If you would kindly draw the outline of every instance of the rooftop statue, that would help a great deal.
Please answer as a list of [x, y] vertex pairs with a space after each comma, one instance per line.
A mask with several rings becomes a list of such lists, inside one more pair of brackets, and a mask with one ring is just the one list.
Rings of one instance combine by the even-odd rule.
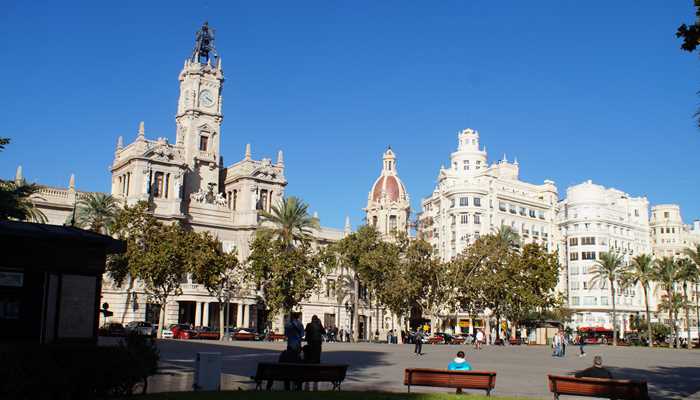
[[218, 57], [214, 44], [214, 38], [215, 30], [208, 26], [208, 22], [204, 22], [201, 28], [196, 32], [196, 42], [192, 57], [192, 61], [196, 62], [205, 63], [210, 60], [210, 52], [212, 56], [211, 59]]

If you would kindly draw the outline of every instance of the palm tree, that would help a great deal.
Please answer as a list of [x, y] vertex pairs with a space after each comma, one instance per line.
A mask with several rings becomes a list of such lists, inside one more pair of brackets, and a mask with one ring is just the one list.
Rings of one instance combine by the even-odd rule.
[[654, 279], [654, 265], [652, 257], [646, 254], [642, 254], [633, 258], [631, 266], [627, 271], [626, 278], [627, 282], [632, 285], [640, 284], [643, 290], [645, 300], [646, 318], [647, 322], [649, 346], [653, 348], [653, 340], [648, 297], [648, 293], [651, 283]]
[[677, 260], [676, 260], [679, 270], [679, 278], [682, 283], [683, 295], [683, 307], [685, 311], [686, 323], [686, 329], [688, 341], [688, 350], [692, 350], [690, 326], [690, 302], [688, 296], [688, 285], [698, 281], [698, 270], [692, 261], [687, 258], [682, 258]]
[[695, 296], [696, 302], [695, 307], [696, 311], [697, 331], [700, 332], [700, 244], [697, 244], [695, 249], [686, 249], [684, 253], [688, 256], [695, 266], [697, 272], [695, 275], [695, 290], [696, 294]]
[[610, 288], [612, 296], [612, 309], [613, 331], [613, 346], [617, 346], [617, 328], [615, 292], [615, 283], [621, 281], [625, 273], [622, 256], [608, 252], [601, 252], [599, 258], [599, 260], [594, 264], [592, 272], [593, 276], [590, 282], [591, 286], [595, 285], [597, 283], [602, 284], [606, 281], [610, 283]]
[[47, 218], [43, 212], [37, 208], [30, 198], [32, 195], [36, 195], [41, 188], [39, 185], [26, 183], [24, 180], [14, 181], [6, 181], [0, 180], [0, 220], [11, 220], [32, 221], [42, 223], [47, 223]]
[[311, 238], [312, 229], [316, 229], [319, 227], [318, 220], [308, 215], [308, 205], [296, 197], [288, 197], [283, 199], [281, 204], [273, 205], [270, 212], [264, 211], [260, 211], [260, 224], [269, 223], [274, 227], [266, 227], [263, 229], [268, 229], [283, 242], [286, 248], [291, 248], [295, 242], [307, 241]]
[[678, 266], [672, 257], [664, 257], [656, 261], [655, 281], [659, 282], [659, 287], [666, 292], [666, 300], [669, 307], [659, 307], [663, 310], [668, 311], [675, 337], [675, 346], [678, 346], [678, 328], [676, 323], [677, 315], [676, 309], [670, 306], [675, 305], [675, 283], [679, 281], [680, 273]]
[[520, 247], [520, 236], [511, 226], [502, 225], [495, 231], [494, 235], [498, 238], [500, 242], [506, 245], [511, 248], [516, 248]]
[[684, 307], [684, 303], [683, 298], [681, 294], [674, 292], [663, 295], [661, 302], [658, 307], [659, 311], [664, 312], [668, 312], [669, 316], [672, 316], [671, 319], [673, 326], [674, 337], [675, 337], [673, 346], [675, 346], [680, 349], [679, 343], [678, 330], [676, 323], [677, 316], [680, 310], [680, 309]]
[[78, 225], [82, 227], [86, 227], [90, 230], [99, 233], [108, 233], [116, 217], [118, 210], [118, 203], [112, 196], [101, 193], [88, 193], [79, 197], [80, 199], [77, 203], [77, 208], [76, 212]]

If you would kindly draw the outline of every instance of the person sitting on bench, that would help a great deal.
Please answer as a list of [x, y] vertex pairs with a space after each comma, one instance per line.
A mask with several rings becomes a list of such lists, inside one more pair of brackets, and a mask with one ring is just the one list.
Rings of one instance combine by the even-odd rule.
[[575, 375], [576, 378], [581, 378], [585, 377], [594, 378], [613, 379], [611, 372], [607, 369], [603, 367], [602, 362], [602, 358], [600, 355], [596, 355], [593, 360], [594, 362], [593, 366], [586, 369], [582, 371], [577, 372]]
[[[465, 353], [462, 351], [458, 351], [457, 356], [450, 362], [448, 366], [448, 370], [461, 371], [470, 371], [472, 368], [470, 364], [466, 361], [465, 357]], [[461, 395], [462, 391], [462, 388], [457, 388], [456, 393]]]

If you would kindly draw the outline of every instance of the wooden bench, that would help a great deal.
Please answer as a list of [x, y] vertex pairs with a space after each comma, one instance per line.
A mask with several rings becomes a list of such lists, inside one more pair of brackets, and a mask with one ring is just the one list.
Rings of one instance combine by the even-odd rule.
[[423, 386], [440, 387], [460, 389], [478, 389], [486, 391], [487, 396], [490, 396], [490, 392], [495, 388], [496, 376], [496, 372], [484, 371], [458, 371], [435, 369], [426, 369], [418, 368], [416, 369], [405, 369], [404, 380], [404, 385], [408, 385], [408, 391], [410, 394], [411, 386]]
[[559, 399], [559, 395], [565, 395], [582, 396], [604, 398], [619, 400], [649, 400], [648, 390], [646, 381], [639, 381], [608, 379], [592, 378], [578, 378], [570, 376], [560, 376], [548, 375], [549, 385], [549, 389], [553, 394], [555, 400]]
[[281, 381], [294, 382], [300, 384], [306, 382], [330, 382], [333, 386], [332, 390], [340, 390], [340, 386], [346, 375], [348, 365], [322, 364], [288, 363], [258, 363], [256, 374], [250, 378], [256, 383], [256, 390], [261, 390], [264, 381]]

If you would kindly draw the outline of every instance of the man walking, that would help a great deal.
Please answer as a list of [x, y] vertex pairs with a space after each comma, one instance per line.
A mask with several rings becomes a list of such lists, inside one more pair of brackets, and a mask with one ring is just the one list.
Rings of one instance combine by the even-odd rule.
[[484, 339], [484, 335], [482, 331], [479, 329], [478, 328], [476, 335], [475, 345], [475, 349], [480, 350], [481, 348], [482, 343]]
[[285, 326], [285, 335], [287, 338], [287, 349], [288, 349], [298, 354], [301, 352], [301, 343], [303, 336], [304, 332], [304, 328], [300, 321], [299, 322], [300, 313], [294, 311], [291, 315], [291, 319]]
[[422, 348], [423, 334], [421, 329], [419, 328], [416, 332], [414, 339], [415, 344], [414, 353], [417, 355], [422, 355]]

